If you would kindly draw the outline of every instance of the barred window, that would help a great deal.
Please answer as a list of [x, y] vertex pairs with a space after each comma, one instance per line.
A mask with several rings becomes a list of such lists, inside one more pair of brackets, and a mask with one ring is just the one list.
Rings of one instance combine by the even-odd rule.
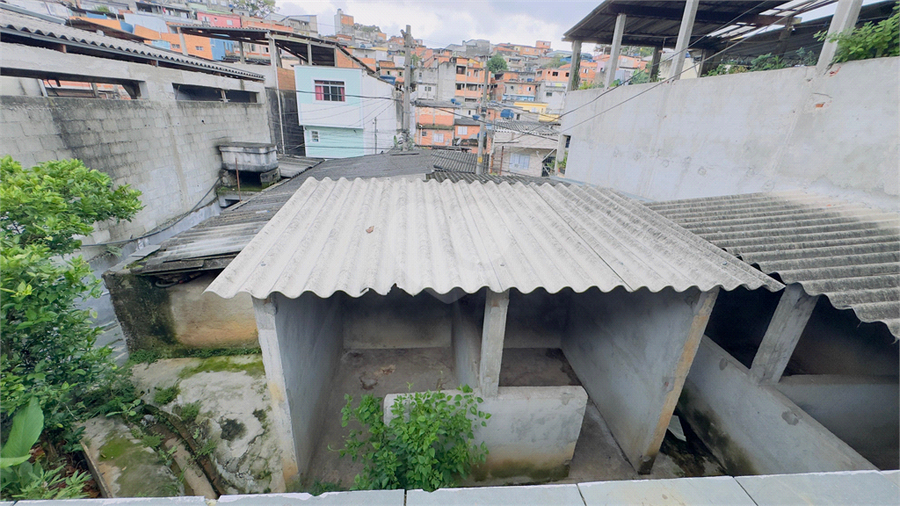
[[329, 101], [345, 101], [344, 82], [338, 81], [333, 81], [315, 80], [315, 92], [316, 100]]

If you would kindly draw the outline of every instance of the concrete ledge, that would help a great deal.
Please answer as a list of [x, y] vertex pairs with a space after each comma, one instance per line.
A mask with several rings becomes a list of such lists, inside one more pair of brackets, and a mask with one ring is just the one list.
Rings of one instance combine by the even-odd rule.
[[50, 500], [36, 500], [20, 501], [16, 503], [16, 506], [170, 506], [174, 505], [181, 506], [207, 506], [207, 501], [202, 497], [199, 496], [195, 497], [171, 497], [149, 498], [119, 498], [97, 499]]
[[877, 471], [853, 471], [849, 472], [797, 474], [787, 475], [748, 476], [735, 478], [758, 506], [778, 505], [811, 504], [822, 506], [830, 505], [841, 506], [850, 504], [857, 505], [877, 505], [900, 504], [900, 489], [897, 485]]
[[326, 493], [316, 496], [304, 493], [253, 495], [237, 495], [221, 496], [216, 503], [217, 505], [242, 506], [277, 506], [306, 505], [324, 506], [329, 505], [340, 506], [403, 506], [405, 501], [405, 490], [373, 490], [371, 491], [337, 492]]
[[412, 490], [407, 492], [406, 506], [465, 506], [488, 505], [508, 505], [512, 506], [531, 505], [584, 505], [577, 485], [569, 485], [555, 485], [504, 487], [441, 489], [429, 493], [422, 490]]
[[578, 485], [586, 506], [646, 504], [657, 506], [678, 505], [710, 505], [755, 506], [754, 502], [732, 477], [711, 477], [707, 478], [690, 478], [663, 480], [618, 481], [583, 483]]

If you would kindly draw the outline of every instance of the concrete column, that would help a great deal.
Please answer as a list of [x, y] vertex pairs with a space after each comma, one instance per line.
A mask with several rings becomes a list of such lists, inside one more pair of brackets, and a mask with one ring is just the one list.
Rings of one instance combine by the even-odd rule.
[[572, 46], [572, 55], [570, 75], [568, 90], [572, 91], [577, 90], [580, 85], [580, 75], [581, 53], [582, 41], [578, 40], [574, 40]]
[[240, 63], [246, 63], [244, 43], [241, 41], [239, 41], [240, 59]]
[[295, 446], [282, 359], [276, 328], [276, 321], [277, 307], [272, 297], [265, 299], [253, 298], [254, 312], [258, 330], [258, 336], [267, 383], [273, 416], [273, 427], [281, 451], [284, 482], [288, 482], [294, 479], [298, 473], [298, 465], [295, 451]]
[[687, 0], [676, 44], [675, 52], [673, 58], [669, 79], [678, 80], [683, 70], [684, 65], [685, 55], [690, 44], [690, 39], [695, 18], [699, 3], [699, 0]]
[[[554, 175], [559, 175], [559, 165], [560, 161], [564, 158], [566, 150], [565, 149], [565, 134], [559, 134], [557, 146], [556, 151], [556, 156], [554, 162]], [[501, 165], [501, 172], [502, 170], [502, 163]]]
[[308, 42], [307, 45], [307, 59], [308, 65], [312, 66], [313, 65], [312, 44]]
[[483, 397], [497, 397], [499, 388], [499, 381], [509, 299], [509, 290], [499, 293], [488, 290], [487, 292], [482, 333], [482, 338], [480, 368], [480, 382]]
[[614, 81], [621, 49], [621, 43], [624, 31], [626, 20], [626, 14], [618, 14], [616, 21], [610, 54], [610, 58], [607, 66], [605, 86], [607, 89], [611, 88]]
[[[828, 30], [829, 35], [846, 32], [853, 29], [858, 19], [859, 13], [861, 8], [862, 0], [839, 0], [832, 20]], [[822, 49], [820, 53], [816, 69], [818, 72], [823, 73], [831, 64], [836, 52], [837, 46], [836, 42], [826, 42], [823, 45]]]
[[659, 46], [653, 48], [653, 52], [652, 57], [650, 74], [649, 78], [651, 82], [655, 81], [658, 77], [659, 71], [659, 66], [663, 47]]
[[280, 59], [278, 53], [278, 49], [275, 43], [274, 36], [273, 38], [270, 34], [269, 39], [269, 46], [270, 62], [271, 66], [276, 67], [276, 68], [280, 66]]
[[778, 383], [787, 365], [817, 302], [819, 296], [808, 296], [800, 284], [791, 284], [786, 287], [783, 293], [751, 366], [750, 373], [759, 383], [772, 384]]
[[181, 48], [181, 53], [185, 56], [189, 56], [187, 49], [187, 46], [185, 37], [180, 27], [178, 27], [177, 32], [179, 36], [179, 40]]

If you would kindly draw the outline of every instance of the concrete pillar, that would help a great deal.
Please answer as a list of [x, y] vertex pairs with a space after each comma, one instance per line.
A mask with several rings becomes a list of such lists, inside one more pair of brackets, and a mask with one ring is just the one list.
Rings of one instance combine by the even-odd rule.
[[278, 53], [278, 49], [275, 43], [274, 36], [273, 38], [270, 34], [269, 39], [269, 46], [270, 62], [271, 66], [276, 67], [276, 68], [280, 66], [280, 59]]
[[778, 383], [787, 365], [817, 302], [819, 296], [808, 296], [800, 284], [791, 284], [786, 287], [783, 293], [751, 366], [750, 373], [759, 383], [772, 384]]
[[290, 409], [287, 398], [287, 390], [280, 347], [277, 336], [275, 315], [277, 314], [277, 307], [272, 297], [265, 299], [253, 298], [254, 312], [258, 330], [258, 336], [270, 399], [273, 418], [273, 428], [281, 451], [284, 482], [289, 482], [297, 476], [299, 470], [296, 456]]
[[509, 299], [509, 290], [499, 293], [488, 290], [486, 298], [482, 337], [480, 368], [480, 380], [482, 395], [486, 397], [494, 397], [498, 396], [499, 381]]
[[653, 48], [653, 52], [652, 57], [650, 74], [649, 78], [651, 82], [655, 81], [658, 77], [659, 71], [659, 66], [663, 47], [659, 46]]
[[699, 3], [699, 0], [687, 0], [685, 6], [683, 17], [678, 36], [670, 72], [669, 79], [678, 80], [683, 70], [685, 57], [689, 45], [695, 18]]
[[240, 59], [240, 63], [246, 63], [244, 43], [241, 41], [239, 41]]
[[570, 75], [568, 90], [577, 90], [580, 85], [580, 75], [581, 53], [582, 41], [578, 40], [574, 40], [572, 46], [572, 55]]
[[[559, 175], [559, 165], [562, 160], [565, 156], [566, 151], [565, 148], [565, 134], [559, 134], [557, 146], [556, 151], [556, 156], [554, 160], [554, 175]], [[501, 165], [501, 171], [502, 169], [502, 163]]]
[[311, 66], [313, 65], [312, 44], [308, 42], [307, 45], [307, 64]]
[[[861, 7], [862, 0], [839, 0], [832, 20], [828, 30], [829, 35], [846, 32], [854, 28], [858, 18]], [[816, 69], [818, 72], [822, 73], [830, 66], [836, 52], [837, 46], [837, 42], [830, 42], [826, 41], [823, 45], [822, 49], [820, 53]]]
[[177, 32], [179, 36], [179, 40], [181, 48], [181, 53], [185, 56], [189, 56], [187, 49], [187, 46], [185, 37], [180, 27], [178, 27]]
[[624, 31], [626, 20], [626, 14], [618, 14], [616, 21], [610, 54], [610, 58], [607, 66], [605, 86], [607, 89], [611, 88], [614, 81], [621, 49], [621, 43]]

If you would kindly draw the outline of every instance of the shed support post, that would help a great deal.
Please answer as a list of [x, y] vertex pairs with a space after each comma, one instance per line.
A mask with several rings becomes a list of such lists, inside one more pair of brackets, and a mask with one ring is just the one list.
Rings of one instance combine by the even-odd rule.
[[287, 387], [285, 379], [281, 351], [278, 340], [275, 317], [277, 308], [273, 298], [259, 299], [253, 297], [254, 312], [258, 330], [258, 336], [269, 393], [271, 408], [274, 420], [273, 426], [281, 453], [284, 482], [289, 482], [297, 476], [299, 468], [296, 456], [296, 448], [292, 428], [290, 408], [287, 398]]
[[568, 91], [573, 91], [578, 89], [580, 85], [580, 76], [581, 54], [582, 40], [574, 40], [572, 46], [572, 56], [570, 72], [570, 77], [568, 87]]
[[[835, 12], [828, 30], [828, 35], [847, 32], [855, 27], [859, 14], [861, 8], [862, 0], [839, 0]], [[837, 46], [837, 42], [830, 42], [826, 41], [821, 50], [816, 68], [817, 72], [822, 73], [830, 66], [836, 52]]]
[[606, 73], [605, 88], [611, 88], [615, 80], [615, 76], [617, 68], [621, 46], [626, 20], [626, 14], [618, 14], [616, 20], [609, 61], [607, 65]]
[[[553, 170], [556, 177], [560, 174], [560, 163], [565, 156], [565, 134], [558, 134], [558, 140], [554, 162]], [[501, 161], [501, 173], [502, 171], [502, 159]]]
[[244, 44], [243, 41], [239, 41], [240, 57], [240, 63], [246, 63], [245, 52]]
[[818, 297], [807, 295], [800, 284], [791, 284], [786, 287], [770, 322], [750, 369], [750, 374], [761, 384], [774, 384], [778, 383], [786, 367], [815, 307]]
[[313, 65], [312, 45], [311, 43], [307, 43], [307, 64], [311, 66]]
[[690, 44], [690, 40], [695, 18], [699, 3], [699, 0], [687, 0], [676, 44], [675, 52], [673, 58], [669, 79], [674, 80], [678, 80], [683, 70], [686, 52]]
[[480, 384], [483, 397], [497, 397], [499, 389], [499, 381], [509, 298], [509, 290], [499, 293], [488, 290], [486, 296], [484, 319], [483, 325], [480, 367]]
[[658, 78], [661, 55], [662, 51], [662, 47], [658, 46], [653, 48], [652, 58], [651, 63], [651, 68], [649, 78], [650, 82], [654, 82]]

